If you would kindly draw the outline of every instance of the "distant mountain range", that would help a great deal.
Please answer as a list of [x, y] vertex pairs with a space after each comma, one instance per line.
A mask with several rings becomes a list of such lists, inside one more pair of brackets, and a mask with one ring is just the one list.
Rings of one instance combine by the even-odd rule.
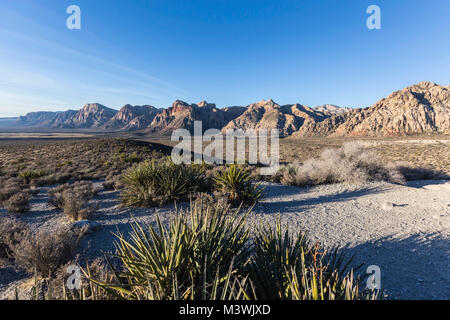
[[384, 136], [423, 133], [450, 133], [450, 86], [445, 87], [429, 82], [422, 82], [395, 92], [368, 108], [356, 109], [340, 107], [333, 105], [324, 105], [311, 108], [300, 104], [280, 105], [271, 100], [263, 100], [245, 107], [241, 106], [218, 108], [213, 104], [203, 101], [197, 104], [191, 104], [178, 100], [166, 109], [159, 109], [149, 105], [139, 106], [125, 105], [118, 111], [96, 103], [87, 104], [80, 110], [70, 110], [62, 112], [32, 112], [20, 117], [16, 122], [16, 126], [70, 129], [100, 129], [118, 131], [139, 131], [151, 133], [169, 134], [180, 127], [193, 131], [194, 121], [202, 121], [203, 130], [214, 128], [225, 130], [230, 129], [279, 129], [281, 134], [285, 136], [305, 137], [324, 136], [334, 137], [349, 136]]

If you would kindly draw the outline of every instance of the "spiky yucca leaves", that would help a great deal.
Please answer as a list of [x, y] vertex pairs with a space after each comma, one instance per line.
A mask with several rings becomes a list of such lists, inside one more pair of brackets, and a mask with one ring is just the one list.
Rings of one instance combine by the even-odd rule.
[[345, 259], [344, 254], [337, 249], [327, 252], [322, 250], [318, 244], [313, 246], [306, 239], [305, 234], [297, 233], [292, 237], [287, 227], [283, 233], [281, 223], [277, 222], [275, 227], [260, 227], [255, 235], [254, 246], [254, 254], [249, 268], [250, 278], [254, 285], [257, 298], [273, 300], [280, 299], [306, 300], [345, 299], [353, 300], [361, 298], [358, 291], [358, 281], [353, 280], [353, 271], [347, 271], [352, 259]]
[[230, 212], [230, 208], [225, 208], [218, 206], [204, 205], [200, 199], [192, 204], [189, 212], [177, 211], [176, 216], [170, 220], [167, 227], [158, 216], [156, 226], [147, 225], [143, 226], [134, 221], [129, 241], [123, 234], [117, 234], [118, 241], [116, 244], [117, 256], [123, 266], [124, 272], [116, 271], [116, 284], [97, 283], [112, 294], [124, 299], [189, 299], [244, 298], [249, 296], [242, 289], [247, 286], [247, 279], [240, 274], [248, 260], [248, 231], [243, 227], [245, 215], [238, 215], [238, 211]]
[[214, 179], [216, 189], [220, 194], [225, 195], [228, 200], [232, 205], [249, 204], [253, 204], [262, 198], [264, 190], [259, 184], [252, 184], [250, 177], [250, 172], [244, 168], [239, 168], [237, 165], [233, 164], [224, 171], [218, 174]]
[[19, 176], [25, 180], [28, 184], [31, 180], [36, 179], [37, 179], [46, 175], [47, 175], [47, 172], [44, 170], [26, 170], [19, 172]]
[[309, 246], [304, 234], [298, 233], [294, 239], [291, 236], [287, 227], [284, 233], [279, 222], [277, 222], [275, 227], [266, 227], [262, 226], [258, 228], [254, 238], [254, 246], [253, 244], [254, 253], [249, 270], [252, 280], [257, 288], [258, 299], [282, 299], [287, 296], [288, 286], [288, 280], [286, 271], [294, 267], [300, 266], [301, 260], [302, 249]]
[[153, 160], [143, 162], [127, 170], [122, 180], [125, 188], [122, 194], [122, 200], [127, 205], [148, 207], [162, 205], [175, 200], [187, 200], [191, 193], [201, 190], [206, 187], [203, 177], [203, 172], [196, 167], [180, 164], [176, 164], [171, 161], [169, 157], [165, 159], [157, 161]]

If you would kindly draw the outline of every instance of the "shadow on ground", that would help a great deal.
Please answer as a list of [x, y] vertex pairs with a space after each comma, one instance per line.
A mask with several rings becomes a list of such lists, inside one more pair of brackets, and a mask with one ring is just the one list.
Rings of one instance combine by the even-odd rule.
[[[355, 190], [344, 190], [340, 192], [332, 194], [327, 194], [310, 197], [308, 193], [311, 188], [301, 188], [276, 184], [265, 185], [265, 192], [266, 196], [263, 202], [259, 203], [255, 208], [256, 211], [262, 211], [267, 214], [275, 214], [293, 212], [298, 212], [305, 208], [333, 202], [343, 202], [355, 199], [364, 196], [387, 191], [389, 187], [388, 186], [378, 187], [362, 187]], [[282, 200], [278, 197], [288, 197], [289, 199]], [[301, 200], [297, 198], [301, 196]]]
[[449, 239], [440, 234], [419, 234], [399, 239], [391, 237], [382, 238], [372, 242], [365, 243], [349, 248], [344, 248], [347, 257], [354, 256], [353, 266], [364, 264], [359, 273], [366, 271], [368, 266], [373, 265], [379, 266], [381, 270], [381, 281], [389, 299], [450, 299], [450, 244]]

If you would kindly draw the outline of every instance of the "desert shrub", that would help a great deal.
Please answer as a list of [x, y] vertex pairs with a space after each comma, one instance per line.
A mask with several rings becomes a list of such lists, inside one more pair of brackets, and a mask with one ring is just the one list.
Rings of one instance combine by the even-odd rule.
[[80, 193], [74, 193], [70, 190], [66, 190], [62, 193], [63, 205], [63, 210], [64, 214], [71, 218], [74, 221], [89, 219], [93, 216], [98, 209], [98, 204], [90, 204], [88, 199], [84, 195]]
[[102, 184], [105, 190], [119, 190], [123, 188], [124, 187], [123, 183], [121, 179], [121, 175], [120, 174], [116, 172], [112, 172], [107, 176], [105, 181]]
[[72, 165], [73, 162], [71, 160], [67, 160], [61, 163], [57, 163], [57, 167], [60, 168], [65, 166], [69, 166]]
[[135, 152], [127, 156], [125, 156], [124, 161], [128, 163], [137, 163], [141, 161], [141, 157]]
[[73, 258], [79, 242], [85, 230], [75, 232], [66, 228], [62, 228], [55, 232], [42, 231], [32, 234], [25, 238], [13, 248], [16, 264], [31, 273], [35, 272], [42, 277], [50, 277], [62, 265], [69, 261]]
[[70, 173], [54, 173], [56, 174], [51, 174], [42, 178], [33, 180], [31, 182], [32, 185], [40, 186], [47, 185], [60, 184], [68, 182], [71, 178], [72, 177]]
[[327, 149], [323, 151], [319, 159], [311, 159], [307, 160], [302, 164], [289, 166], [282, 169], [282, 176], [280, 180], [284, 184], [300, 186], [315, 185], [331, 183], [363, 183], [371, 181], [386, 181], [394, 183], [404, 183], [404, 178], [399, 171], [394, 168], [383, 165], [375, 153], [369, 150], [360, 144], [351, 142], [352, 143], [346, 143], [339, 149]]
[[221, 172], [214, 178], [215, 188], [219, 195], [225, 196], [232, 205], [249, 204], [253, 204], [262, 198], [264, 189], [259, 186], [259, 184], [253, 184], [250, 178], [250, 171], [244, 168], [240, 168], [236, 165], [231, 165], [226, 170]]
[[48, 190], [48, 203], [54, 207], [58, 209], [63, 209], [64, 203], [63, 197], [62, 195], [65, 190], [69, 188], [69, 185], [61, 185], [54, 188]]
[[235, 278], [248, 260], [248, 232], [243, 225], [245, 215], [239, 215], [238, 211], [231, 212], [229, 207], [207, 205], [198, 199], [188, 212], [178, 210], [175, 217], [171, 219], [168, 226], [164, 225], [158, 216], [156, 227], [150, 225], [142, 226], [136, 223], [132, 224], [131, 240], [121, 234], [117, 234], [118, 240], [116, 244], [117, 253], [114, 257], [119, 258], [124, 268], [123, 272], [117, 271], [118, 277], [115, 283], [98, 283], [115, 294], [128, 299], [200, 299], [208, 297], [230, 296], [236, 294], [229, 285], [231, 277]]
[[40, 178], [48, 174], [47, 173], [45, 170], [25, 170], [20, 172], [19, 171], [19, 176], [24, 179], [28, 184], [31, 180]]
[[[113, 281], [113, 275], [112, 271], [106, 262], [100, 258], [96, 258], [95, 260], [87, 262], [82, 266], [77, 260], [70, 261], [58, 268], [50, 280], [48, 285], [49, 291], [47, 295], [48, 297], [51, 293], [51, 299], [60, 300], [107, 300], [114, 299], [114, 296], [110, 295], [104, 290], [89, 280], [90, 279], [96, 279], [102, 282]], [[80, 289], [71, 289], [67, 288], [66, 284], [71, 274], [68, 272], [68, 268], [72, 266], [79, 266], [81, 269]]]
[[14, 247], [19, 244], [22, 240], [27, 238], [30, 234], [28, 226], [24, 223], [14, 218], [6, 217], [0, 218], [0, 258], [7, 258], [5, 259], [13, 258]]
[[26, 212], [30, 210], [30, 205], [31, 197], [29, 193], [21, 192], [15, 194], [9, 198], [9, 199], [4, 202], [4, 206], [9, 212], [14, 213], [21, 213]]
[[203, 173], [198, 168], [183, 164], [175, 164], [168, 158], [166, 159], [157, 161], [153, 160], [140, 163], [127, 170], [122, 179], [124, 185], [124, 189], [121, 195], [123, 203], [130, 206], [138, 206], [149, 207], [153, 206], [164, 205], [171, 201], [182, 201], [187, 200], [190, 194], [204, 190], [206, 186]]
[[15, 194], [19, 193], [21, 191], [20, 187], [16, 186], [7, 186], [1, 189], [0, 190], [0, 205], [4, 202], [6, 201]]
[[49, 190], [48, 195], [48, 202], [56, 208], [63, 210], [64, 213], [74, 221], [89, 219], [98, 209], [97, 205], [90, 203], [90, 200], [95, 196], [96, 192], [91, 182], [83, 181], [78, 181], [74, 183], [62, 185]]
[[0, 177], [0, 204], [1, 206], [3, 202], [7, 200], [15, 194], [20, 193], [23, 188], [23, 186], [18, 178], [10, 178]]

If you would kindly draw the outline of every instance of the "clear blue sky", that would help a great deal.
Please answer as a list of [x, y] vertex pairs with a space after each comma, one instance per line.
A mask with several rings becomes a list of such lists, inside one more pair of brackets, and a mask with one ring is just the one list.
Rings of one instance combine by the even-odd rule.
[[[89, 102], [98, 102], [117, 109], [126, 104], [149, 104], [159, 107], [167, 107], [177, 98], [191, 103], [206, 100], [219, 106], [242, 105], [271, 98], [281, 104], [300, 103], [311, 106], [328, 103], [344, 106], [361, 107], [369, 106], [393, 91], [423, 80], [448, 85], [450, 72], [450, 1], [446, 0], [298, 0], [292, 1], [272, 0], [189, 0], [131, 0], [125, 1], [103, 0], [0, 0], [0, 116], [13, 116], [31, 111], [77, 109]], [[382, 30], [368, 30], [366, 26], [367, 8], [371, 3], [381, 6]], [[66, 8], [73, 3], [81, 8], [82, 30], [66, 29]]]

